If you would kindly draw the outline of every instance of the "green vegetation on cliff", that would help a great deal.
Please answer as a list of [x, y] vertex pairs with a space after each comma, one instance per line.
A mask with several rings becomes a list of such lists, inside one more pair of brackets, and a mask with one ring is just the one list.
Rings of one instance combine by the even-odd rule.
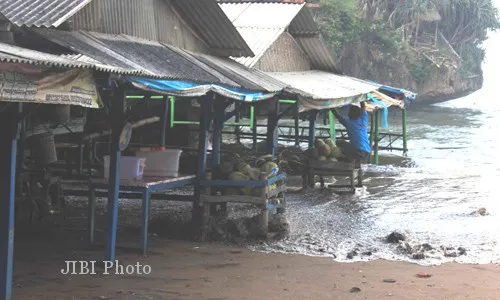
[[[317, 10], [316, 17], [322, 29], [322, 33], [331, 49], [337, 57], [344, 70], [358, 64], [357, 60], [363, 59], [366, 55], [365, 68], [386, 67], [388, 73], [393, 73], [393, 77], [398, 77], [398, 71], [404, 68], [418, 87], [425, 84], [432, 69], [446, 69], [458, 74], [464, 78], [481, 74], [481, 64], [484, 58], [484, 51], [480, 45], [486, 39], [488, 31], [500, 29], [498, 12], [491, 0], [321, 0], [321, 8]], [[364, 52], [353, 58], [352, 51]], [[363, 73], [362, 66], [357, 66], [357, 73]], [[367, 77], [374, 76], [374, 72], [367, 71]], [[351, 74], [360, 76], [365, 74]]]

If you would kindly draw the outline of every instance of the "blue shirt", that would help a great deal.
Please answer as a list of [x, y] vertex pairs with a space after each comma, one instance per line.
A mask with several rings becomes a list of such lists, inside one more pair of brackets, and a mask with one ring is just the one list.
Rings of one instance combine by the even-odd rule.
[[352, 120], [348, 118], [341, 116], [343, 120], [343, 124], [347, 130], [350, 143], [358, 150], [370, 153], [371, 152], [371, 148], [368, 135], [368, 113], [363, 110], [360, 118], [356, 120]]

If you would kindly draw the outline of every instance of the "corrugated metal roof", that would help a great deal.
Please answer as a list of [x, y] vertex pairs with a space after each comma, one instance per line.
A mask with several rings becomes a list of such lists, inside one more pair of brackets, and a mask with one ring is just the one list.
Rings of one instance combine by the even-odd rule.
[[119, 68], [103, 64], [96, 64], [91, 61], [83, 61], [75, 59], [71, 57], [63, 57], [16, 46], [8, 44], [0, 43], [0, 62], [19, 63], [37, 65], [43, 65], [51, 67], [74, 68], [88, 68], [106, 72], [128, 75], [142, 75], [139, 71], [131, 69]]
[[78, 53], [64, 56], [83, 62], [107, 64], [118, 67], [138, 69], [152, 77], [207, 83], [222, 84], [233, 87], [256, 91], [275, 92], [281, 91], [286, 85], [259, 71], [250, 69], [230, 59], [190, 52], [168, 45], [152, 41], [148, 41], [124, 35], [113, 35], [80, 31], [72, 32], [48, 29], [34, 29], [32, 30], [49, 40]]
[[60, 25], [86, 5], [93, 0], [2, 0], [0, 3], [0, 12], [13, 23], [19, 26], [54, 27], [56, 27]]
[[45, 38], [71, 50], [84, 55], [104, 64], [125, 68], [131, 68], [139, 70], [151, 77], [180, 80], [185, 80], [202, 83], [217, 83], [235, 87], [240, 87], [237, 83], [217, 73], [215, 70], [198, 65], [187, 57], [182, 50], [171, 46], [166, 46], [160, 43], [136, 38], [124, 35], [113, 35], [80, 31], [76, 32], [68, 32], [59, 30], [41, 29], [32, 30]]
[[310, 34], [319, 33], [320, 30], [312, 14], [310, 8], [304, 7], [297, 15], [292, 21], [288, 29], [292, 35], [297, 35]]
[[252, 67], [262, 56], [265, 52], [287, 28], [305, 4], [263, 3], [220, 3], [219, 5], [231, 21], [256, 56], [249, 58], [235, 58], [235, 60], [248, 67]]
[[367, 94], [378, 89], [376, 85], [358, 79], [317, 70], [313, 70], [302, 72], [281, 72], [265, 73], [289, 85], [285, 90], [291, 93], [299, 96], [299, 109], [302, 111], [313, 109], [323, 109], [340, 106], [357, 101], [357, 102], [365, 100]]
[[231, 22], [226, 15], [215, 1], [183, 0], [171, 0], [178, 9], [185, 19], [196, 31], [200, 33], [202, 37], [209, 46], [220, 52], [224, 50], [230, 55], [237, 57], [242, 56], [254, 56], [254, 53], [237, 30], [232, 26]]
[[294, 3], [298, 4], [307, 3], [307, 1], [305, 0], [216, 0], [217, 2], [224, 3]]
[[295, 37], [295, 39], [300, 46], [308, 56], [312, 64], [315, 69], [337, 73], [340, 73], [336, 67], [335, 61], [327, 46], [321, 36], [304, 36], [302, 37]]
[[203, 54], [193, 54], [196, 58], [230, 78], [242, 86], [252, 90], [265, 90], [269, 92], [277, 92], [283, 90], [287, 85], [282, 82], [277, 80], [261, 71], [243, 66], [243, 65], [230, 59], [217, 57]]
[[265, 53], [276, 41], [279, 37], [284, 31], [284, 29], [278, 28], [261, 28], [241, 27], [237, 29], [245, 39], [248, 44], [256, 55], [253, 57], [237, 57], [239, 58], [231, 57], [237, 62], [248, 67], [253, 67], [262, 57]]

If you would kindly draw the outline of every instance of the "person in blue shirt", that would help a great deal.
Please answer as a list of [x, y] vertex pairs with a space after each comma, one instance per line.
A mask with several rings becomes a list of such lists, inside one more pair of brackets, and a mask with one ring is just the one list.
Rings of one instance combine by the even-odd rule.
[[348, 116], [348, 118], [341, 115], [334, 109], [332, 111], [333, 113], [339, 121], [347, 130], [349, 141], [339, 140], [336, 143], [339, 148], [341, 148], [342, 152], [349, 161], [354, 161], [360, 164], [369, 162], [371, 154], [371, 147], [368, 135], [368, 114], [365, 108], [365, 103], [361, 101], [360, 107], [354, 105], [350, 105]]

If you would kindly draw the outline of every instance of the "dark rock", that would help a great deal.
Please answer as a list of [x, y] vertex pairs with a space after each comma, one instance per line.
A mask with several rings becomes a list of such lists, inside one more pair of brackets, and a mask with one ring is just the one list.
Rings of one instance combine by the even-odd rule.
[[466, 249], [462, 247], [460, 247], [457, 249], [459, 252], [459, 256], [466, 255]]
[[397, 281], [394, 279], [383, 279], [383, 282], [388, 283], [394, 283]]
[[421, 245], [422, 250], [425, 251], [430, 251], [435, 249], [429, 244], [425, 243]]
[[397, 247], [402, 253], [409, 254], [413, 254], [411, 253], [415, 252], [409, 243], [402, 243], [397, 246]]
[[398, 232], [393, 232], [386, 237], [386, 241], [389, 243], [398, 243], [401, 241], [405, 241], [406, 239], [405, 235]]
[[412, 258], [418, 260], [425, 259], [425, 254], [423, 253], [414, 253], [412, 256]]
[[347, 259], [352, 259], [359, 254], [357, 252], [353, 250], [354, 251], [350, 251], [347, 255]]
[[352, 287], [350, 291], [352, 293], [356, 293], [361, 291], [362, 290], [358, 287]]
[[452, 252], [445, 252], [444, 255], [446, 257], [457, 257], [458, 255], [458, 253], [454, 251]]
[[373, 254], [372, 251], [366, 251], [361, 254], [364, 256], [371, 256]]

